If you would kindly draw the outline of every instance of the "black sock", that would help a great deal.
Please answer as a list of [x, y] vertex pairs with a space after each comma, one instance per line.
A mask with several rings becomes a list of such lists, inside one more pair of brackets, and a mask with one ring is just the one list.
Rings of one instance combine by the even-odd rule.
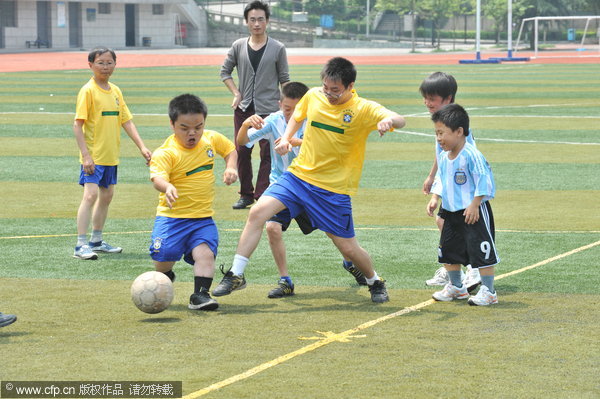
[[200, 292], [203, 287], [206, 291], [210, 290], [210, 288], [212, 284], [213, 278], [196, 276], [194, 278], [194, 291], [195, 293]]
[[175, 278], [175, 274], [172, 270], [168, 270], [170, 271], [164, 272], [162, 273], [164, 274], [173, 282]]

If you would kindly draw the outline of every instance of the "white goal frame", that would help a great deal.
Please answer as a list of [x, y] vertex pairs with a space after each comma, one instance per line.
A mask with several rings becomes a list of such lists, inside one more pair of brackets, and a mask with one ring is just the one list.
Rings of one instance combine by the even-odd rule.
[[[518, 47], [524, 25], [528, 22], [533, 21], [534, 25], [534, 56], [531, 58], [538, 58], [538, 29], [539, 21], [546, 21], [569, 20], [586, 20], [586, 23], [583, 36], [581, 42], [581, 47], [583, 48], [584, 43], [589, 25], [591, 20], [600, 20], [600, 16], [548, 16], [544, 17], [538, 17], [526, 18], [522, 20], [517, 40], [515, 47], [515, 52], [518, 51]], [[600, 42], [598, 46], [598, 50], [600, 53]]]

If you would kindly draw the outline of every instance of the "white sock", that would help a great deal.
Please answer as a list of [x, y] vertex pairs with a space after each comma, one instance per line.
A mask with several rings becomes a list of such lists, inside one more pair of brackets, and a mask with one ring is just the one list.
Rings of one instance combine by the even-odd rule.
[[84, 234], [82, 235], [78, 235], [77, 241], [77, 245], [76, 246], [80, 247], [88, 244], [87, 235], [88, 234]]
[[374, 276], [371, 278], [366, 278], [366, 275], [365, 277], [368, 285], [373, 285], [373, 283], [377, 280], [379, 280], [379, 277], [376, 272], [374, 272]]
[[247, 258], [241, 255], [237, 254], [234, 257], [233, 264], [231, 270], [232, 273], [239, 276], [244, 274], [244, 271], [249, 261], [249, 258]]
[[101, 242], [102, 240], [102, 230], [93, 230], [90, 238], [90, 242], [95, 243]]

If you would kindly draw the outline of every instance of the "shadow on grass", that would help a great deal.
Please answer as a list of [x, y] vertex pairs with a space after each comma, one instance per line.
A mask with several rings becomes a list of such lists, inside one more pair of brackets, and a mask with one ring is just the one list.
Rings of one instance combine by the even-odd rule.
[[181, 321], [181, 319], [180, 318], [172, 317], [159, 317], [155, 318], [148, 318], [140, 320], [140, 322], [145, 323], [176, 323]]
[[2, 330], [0, 332], [0, 344], [9, 344], [10, 342], [10, 338], [13, 337], [19, 337], [24, 336], [31, 335], [31, 332], [25, 331], [17, 331], [13, 332]]

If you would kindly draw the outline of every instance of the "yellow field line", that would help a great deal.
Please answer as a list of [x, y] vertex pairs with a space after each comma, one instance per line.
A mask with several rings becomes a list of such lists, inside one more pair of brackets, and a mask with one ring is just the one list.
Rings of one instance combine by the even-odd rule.
[[[281, 356], [275, 359], [261, 364], [240, 374], [236, 375], [184, 396], [183, 399], [194, 399], [253, 376], [259, 373], [303, 354], [307, 353], [334, 342], [348, 342], [348, 339], [355, 333], [364, 330], [382, 322], [413, 312], [433, 304], [437, 301], [431, 299], [413, 306], [407, 307], [401, 310], [367, 322], [338, 334], [326, 334], [323, 338], [316, 342]], [[514, 271], [497, 276], [496, 280], [511, 276], [552, 262], [591, 248], [600, 245], [600, 240], [595, 242], [572, 250], [537, 263]]]
[[[548, 231], [501, 229], [496, 229], [496, 232], [521, 233], [546, 234], [595, 234], [600, 233], [600, 231], [595, 230], [585, 231]], [[438, 231], [438, 228], [427, 228], [423, 227], [421, 228], [417, 227], [413, 228], [407, 227], [391, 227], [355, 227], [355, 230], [363, 231], [380, 230], [416, 231]], [[77, 233], [71, 233], [69, 234], [58, 234], [36, 235], [12, 236], [6, 236], [4, 237], [0, 236], [0, 240], [21, 239], [49, 238], [66, 237], [76, 237]], [[149, 234], [153, 231], [128, 231], [126, 232], [105, 232], [102, 234], [109, 235], [134, 234]], [[242, 228], [219, 229], [222, 231], [233, 232], [241, 232]]]

